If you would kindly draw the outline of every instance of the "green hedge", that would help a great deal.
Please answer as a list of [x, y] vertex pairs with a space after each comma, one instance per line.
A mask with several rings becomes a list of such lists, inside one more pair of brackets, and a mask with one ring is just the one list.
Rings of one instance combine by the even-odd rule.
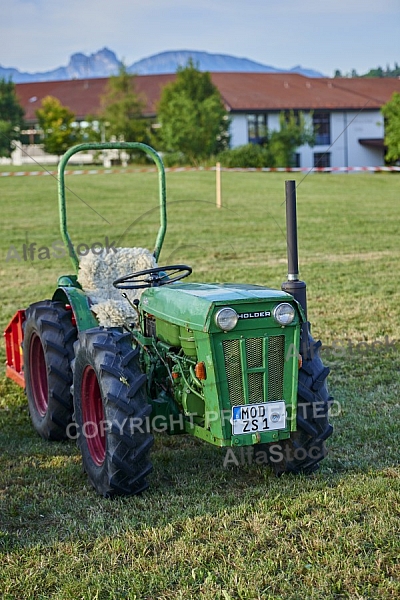
[[218, 160], [223, 167], [255, 168], [271, 166], [271, 159], [269, 151], [265, 148], [259, 145], [253, 144], [247, 144], [224, 151], [218, 155]]

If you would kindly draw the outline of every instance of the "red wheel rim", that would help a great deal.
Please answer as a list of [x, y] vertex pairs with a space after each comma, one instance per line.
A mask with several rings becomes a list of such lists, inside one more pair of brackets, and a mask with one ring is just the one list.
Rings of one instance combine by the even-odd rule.
[[33, 333], [30, 343], [29, 354], [29, 365], [30, 381], [34, 403], [38, 414], [43, 418], [47, 412], [48, 406], [48, 390], [47, 367], [43, 347], [39, 336], [35, 333]]
[[104, 412], [102, 399], [100, 389], [95, 371], [89, 364], [84, 370], [81, 387], [82, 410], [83, 422], [81, 435], [85, 436], [89, 452], [93, 461], [97, 466], [101, 466], [105, 460], [106, 450], [106, 439], [104, 429]]

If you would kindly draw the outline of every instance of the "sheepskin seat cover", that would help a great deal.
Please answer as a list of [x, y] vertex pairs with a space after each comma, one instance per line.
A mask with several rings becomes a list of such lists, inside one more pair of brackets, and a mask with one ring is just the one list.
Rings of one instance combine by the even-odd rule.
[[[137, 316], [134, 310], [127, 300], [122, 297], [122, 291], [113, 287], [113, 281], [125, 275], [157, 266], [154, 256], [149, 250], [142, 248], [117, 248], [117, 252], [104, 250], [98, 254], [90, 253], [80, 258], [78, 281], [89, 298], [91, 309], [95, 314], [101, 326], [121, 326], [126, 321], [136, 321]], [[139, 299], [143, 289], [136, 290], [124, 290], [132, 303], [133, 299]]]

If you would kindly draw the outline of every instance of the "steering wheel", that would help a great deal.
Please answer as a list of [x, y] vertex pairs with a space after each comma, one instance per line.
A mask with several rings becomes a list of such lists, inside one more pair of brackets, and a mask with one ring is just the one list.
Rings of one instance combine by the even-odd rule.
[[192, 273], [192, 268], [186, 265], [171, 265], [169, 266], [157, 267], [132, 273], [117, 279], [113, 282], [113, 286], [118, 289], [139, 289], [159, 286], [172, 283], [182, 279], [188, 276]]

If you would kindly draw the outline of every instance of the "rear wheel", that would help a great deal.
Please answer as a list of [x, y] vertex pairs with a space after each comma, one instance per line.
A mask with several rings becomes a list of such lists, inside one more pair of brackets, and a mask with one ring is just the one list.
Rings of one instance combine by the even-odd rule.
[[25, 314], [23, 348], [25, 381], [28, 404], [32, 422], [35, 429], [44, 439], [55, 440], [61, 440], [67, 437], [66, 429], [72, 420], [73, 405], [70, 390], [72, 379], [71, 363], [73, 356], [73, 345], [76, 339], [76, 328], [72, 323], [72, 314], [62, 303], [46, 300], [30, 305]]
[[266, 453], [268, 462], [278, 476], [284, 473], [297, 473], [311, 474], [319, 468], [319, 462], [326, 456], [327, 452], [325, 441], [332, 434], [333, 428], [329, 421], [328, 414], [332, 399], [329, 395], [326, 380], [329, 373], [329, 368], [324, 366], [319, 354], [320, 342], [315, 342], [310, 335], [308, 355], [304, 357], [302, 366], [299, 371], [297, 407], [297, 431], [292, 433], [290, 438], [280, 442], [260, 445], [255, 447], [255, 461], [259, 452]]
[[153, 441], [149, 420], [151, 407], [148, 403], [145, 389], [147, 377], [141, 371], [139, 365], [139, 349], [132, 349], [130, 336], [115, 329], [108, 329], [100, 327], [81, 332], [75, 346], [75, 359], [73, 363], [73, 391], [77, 441], [82, 455], [83, 465], [91, 483], [99, 494], [105, 496], [138, 494], [148, 487], [146, 477], [152, 470], [149, 454]]

